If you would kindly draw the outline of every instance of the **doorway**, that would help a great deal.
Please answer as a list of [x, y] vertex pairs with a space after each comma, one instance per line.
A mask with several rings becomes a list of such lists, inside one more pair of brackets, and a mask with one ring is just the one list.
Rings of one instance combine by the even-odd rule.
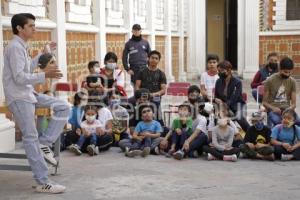
[[206, 49], [207, 54], [213, 53], [219, 56], [221, 61], [225, 59], [231, 62], [234, 70], [237, 70], [237, 65], [238, 33], [237, 24], [238, 20], [237, 0], [207, 0], [207, 18], [206, 22], [207, 22], [206, 28], [207, 32]]

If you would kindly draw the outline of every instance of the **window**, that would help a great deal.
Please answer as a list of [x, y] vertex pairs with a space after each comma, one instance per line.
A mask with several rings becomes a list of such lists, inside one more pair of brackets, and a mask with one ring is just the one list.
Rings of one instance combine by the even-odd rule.
[[287, 4], [286, 17], [287, 20], [300, 20], [300, 0], [287, 0]]

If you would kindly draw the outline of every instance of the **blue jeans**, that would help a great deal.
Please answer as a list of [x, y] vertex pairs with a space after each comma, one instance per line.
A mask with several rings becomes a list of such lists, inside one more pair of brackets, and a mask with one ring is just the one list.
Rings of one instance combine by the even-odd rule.
[[89, 140], [89, 144], [93, 144], [96, 145], [97, 141], [97, 135], [95, 133], [91, 134], [91, 135], [87, 137], [83, 135], [80, 136], [78, 141], [77, 144], [81, 149], [83, 145], [86, 141], [87, 140]]

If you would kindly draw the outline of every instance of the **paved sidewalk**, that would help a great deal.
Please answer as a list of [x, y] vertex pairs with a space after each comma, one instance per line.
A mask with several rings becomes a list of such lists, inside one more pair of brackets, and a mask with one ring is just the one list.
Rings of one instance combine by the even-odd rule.
[[[58, 195], [48, 195], [38, 194], [33, 191], [32, 186], [34, 183], [31, 172], [0, 171], [0, 200], [48, 200], [53, 199], [58, 200], [62, 199], [79, 200], [83, 199], [88, 200], [162, 200], [182, 200], [186, 199], [193, 200], [205, 199], [214, 200], [261, 200], [259, 199], [269, 200], [298, 199], [300, 195], [299, 173], [300, 169], [300, 163], [295, 161], [289, 162], [282, 162], [278, 161], [274, 162], [245, 160], [241, 159], [236, 163], [217, 161], [206, 161], [204, 157], [197, 159], [187, 159], [182, 161], [178, 161], [160, 156], [150, 156], [146, 158], [136, 158], [132, 159], [124, 157], [118, 148], [112, 148], [111, 150], [95, 157], [91, 157], [84, 155], [78, 157], [66, 151], [62, 153], [60, 175], [50, 178], [54, 181], [66, 185], [67, 189], [66, 193]], [[27, 163], [27, 161], [1, 159], [0, 163]], [[249, 102], [254, 102], [247, 87], [244, 81], [245, 92], [247, 90]], [[180, 103], [181, 99], [170, 98], [171, 102], [175, 101]], [[298, 93], [298, 103], [300, 98]], [[23, 151], [19, 149], [15, 152]]]

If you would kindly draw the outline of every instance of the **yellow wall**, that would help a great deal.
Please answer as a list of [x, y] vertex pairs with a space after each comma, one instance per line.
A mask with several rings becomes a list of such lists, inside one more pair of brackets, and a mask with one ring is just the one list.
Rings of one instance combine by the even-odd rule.
[[225, 20], [225, 0], [208, 0], [207, 3], [207, 35], [208, 41], [207, 39], [208, 45], [208, 53], [214, 53], [219, 55], [221, 61], [222, 60], [224, 59], [224, 52], [225, 26], [224, 28]]

